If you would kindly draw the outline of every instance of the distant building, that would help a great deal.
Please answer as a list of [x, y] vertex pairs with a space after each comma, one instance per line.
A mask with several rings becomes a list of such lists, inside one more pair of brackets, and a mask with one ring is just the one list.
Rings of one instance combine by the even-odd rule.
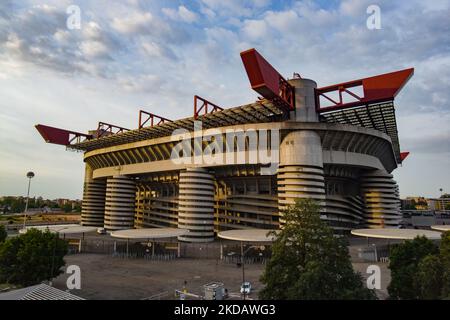
[[443, 197], [439, 198], [427, 199], [427, 201], [429, 209], [439, 211], [450, 210], [448, 209], [450, 206], [450, 196], [448, 197]]
[[405, 199], [401, 199], [401, 206], [402, 210], [427, 210], [429, 209], [427, 201], [427, 199], [423, 197], [408, 197]]

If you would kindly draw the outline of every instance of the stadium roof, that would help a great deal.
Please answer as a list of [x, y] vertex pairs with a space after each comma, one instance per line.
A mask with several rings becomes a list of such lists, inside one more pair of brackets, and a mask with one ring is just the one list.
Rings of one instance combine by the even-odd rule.
[[[194, 117], [172, 121], [166, 118], [141, 110], [139, 114], [139, 129], [131, 130], [99, 121], [97, 130], [86, 134], [39, 124], [35, 127], [47, 142], [63, 145], [72, 150], [87, 151], [166, 136], [170, 136], [175, 129], [185, 129], [193, 132], [195, 120], [201, 121], [204, 129], [234, 125], [288, 120], [290, 111], [295, 110], [295, 88], [259, 53], [254, 48], [241, 52], [241, 57], [253, 90], [262, 96], [257, 102], [233, 108], [224, 109], [198, 96], [194, 96]], [[399, 142], [393, 101], [396, 96], [414, 74], [414, 68], [402, 70], [327, 86], [314, 89], [316, 110], [321, 115], [319, 121], [346, 124], [375, 129], [385, 133], [390, 136], [397, 163], [401, 163], [410, 152], [400, 152]], [[321, 100], [329, 104], [322, 105]], [[148, 122], [150, 126], [145, 127]], [[142, 116], [147, 119], [142, 120]]]
[[395, 115], [395, 110], [393, 101], [389, 101], [391, 102], [366, 105], [345, 109], [339, 109], [321, 113], [321, 121], [331, 123], [348, 124], [368, 128], [372, 128], [385, 133], [390, 136], [394, 152], [398, 163], [401, 163], [400, 150], [397, 125]]
[[450, 231], [450, 225], [433, 225], [432, 224], [431, 229], [444, 232]]
[[186, 118], [169, 122], [164, 122], [160, 124], [144, 128], [126, 131], [115, 134], [83, 141], [78, 143], [67, 145], [69, 149], [88, 151], [100, 148], [118, 145], [167, 136], [169, 136], [177, 129], [185, 129], [189, 131], [194, 131], [194, 121], [201, 121], [203, 129], [250, 123], [270, 122], [282, 118], [284, 111], [268, 100], [262, 100], [254, 103], [232, 108], [222, 110], [200, 116]]
[[223, 231], [218, 233], [218, 237], [223, 239], [236, 241], [249, 242], [272, 242], [276, 239], [274, 235], [267, 235], [272, 231], [276, 230], [260, 229], [238, 229], [236, 230], [231, 230]]
[[[151, 127], [126, 131], [69, 145], [66, 147], [70, 149], [89, 151], [91, 150], [167, 136], [170, 136], [174, 130], [179, 129], [194, 130], [194, 121], [201, 121], [203, 129], [241, 124], [270, 122], [275, 121], [280, 121], [285, 114], [281, 107], [267, 100], [262, 100], [255, 103], [214, 112], [201, 116], [196, 119], [193, 117], [177, 120], [170, 122], [164, 122]], [[321, 120], [322, 122], [354, 125], [367, 128], [371, 128], [385, 133], [390, 136], [397, 162], [401, 163], [400, 154], [400, 150], [397, 127], [395, 117], [395, 111], [393, 102], [384, 103], [353, 107], [353, 108], [337, 110], [321, 113]]]
[[405, 229], [383, 228], [377, 229], [355, 229], [351, 231], [351, 234], [358, 236], [370, 238], [394, 239], [401, 240], [411, 240], [419, 236], [423, 236], [429, 239], [433, 240], [437, 240], [441, 238], [441, 233], [435, 231], [415, 229]]
[[141, 229], [132, 229], [120, 230], [111, 232], [111, 236], [116, 238], [129, 239], [142, 239], [144, 240], [149, 239], [172, 238], [184, 235], [190, 231], [186, 229], [172, 228], [143, 228]]
[[4, 293], [0, 293], [0, 300], [86, 300], [82, 298], [72, 294], [44, 284], [40, 284], [28, 287], [7, 292]]

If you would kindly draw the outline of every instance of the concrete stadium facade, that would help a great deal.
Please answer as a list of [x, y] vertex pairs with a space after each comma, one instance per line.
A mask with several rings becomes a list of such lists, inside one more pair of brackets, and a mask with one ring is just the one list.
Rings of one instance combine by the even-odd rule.
[[[279, 130], [279, 160], [277, 173], [271, 175], [261, 174], [262, 163], [223, 165], [198, 165], [174, 163], [171, 157], [174, 144], [170, 135], [93, 149], [85, 152], [84, 159], [86, 167], [82, 221], [83, 225], [104, 227], [108, 230], [138, 227], [176, 227], [189, 229], [190, 233], [179, 240], [195, 242], [211, 242], [218, 231], [237, 228], [281, 228], [283, 221], [281, 212], [298, 198], [311, 198], [317, 200], [322, 209], [322, 217], [339, 233], [346, 233], [357, 227], [397, 227], [401, 221], [398, 187], [391, 174], [397, 164], [390, 136], [378, 130], [345, 124], [321, 122], [315, 107], [315, 82], [307, 79], [294, 79], [289, 82], [295, 87], [296, 109], [291, 112], [290, 120], [249, 123], [216, 127], [223, 132], [230, 129], [256, 129]], [[218, 118], [219, 110], [214, 116]]]
[[[263, 96], [257, 102], [227, 109], [223, 109], [201, 98], [203, 105], [197, 105], [198, 96], [194, 96], [194, 117], [172, 121], [141, 110], [139, 116], [139, 129], [131, 130], [99, 122], [98, 130], [85, 134], [42, 125], [35, 126], [46, 141], [84, 152], [85, 172], [82, 212], [82, 225], [103, 227], [110, 231], [133, 228], [174, 227], [190, 230], [178, 240], [192, 242], [212, 242], [219, 231], [254, 228], [273, 229], [283, 228], [283, 211], [300, 198], [314, 199], [319, 204], [322, 218], [338, 233], [345, 234], [356, 228], [397, 228], [401, 221], [399, 189], [391, 174], [409, 153], [400, 151], [393, 99], [413, 74], [413, 68], [321, 88], [314, 81], [296, 76], [287, 82], [254, 48], [240, 53], [252, 88]], [[322, 108], [320, 101], [324, 98], [333, 105]], [[362, 87], [363, 94], [352, 92], [355, 87]], [[150, 116], [143, 123], [141, 117], [143, 113]], [[338, 93], [336, 99], [329, 96], [330, 92]], [[354, 100], [349, 102], [344, 99], [345, 94]], [[151, 119], [150, 125], [144, 125]]]

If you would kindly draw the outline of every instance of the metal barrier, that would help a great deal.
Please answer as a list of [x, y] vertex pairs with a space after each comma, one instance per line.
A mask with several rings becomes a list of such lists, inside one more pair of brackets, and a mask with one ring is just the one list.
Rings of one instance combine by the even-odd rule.
[[175, 253], [157, 254], [154, 255], [150, 254], [146, 254], [142, 255], [135, 252], [131, 253], [129, 251], [128, 255], [126, 252], [116, 252], [112, 253], [112, 256], [116, 258], [127, 259], [141, 259], [157, 261], [168, 261], [173, 260], [177, 258], [177, 256]]
[[[244, 263], [247, 264], [266, 264], [267, 260], [267, 258], [265, 257], [245, 257], [244, 259]], [[226, 263], [235, 264], [241, 263], [241, 257], [238, 255], [234, 256], [224, 256], [222, 261]]]

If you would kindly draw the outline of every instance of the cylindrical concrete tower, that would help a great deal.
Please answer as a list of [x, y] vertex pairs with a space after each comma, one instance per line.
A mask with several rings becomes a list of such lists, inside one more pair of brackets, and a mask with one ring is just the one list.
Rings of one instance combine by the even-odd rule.
[[214, 176], [203, 168], [187, 168], [186, 171], [180, 171], [179, 188], [179, 202], [178, 227], [189, 230], [188, 234], [184, 236], [180, 236], [178, 240], [193, 242], [209, 242], [214, 240]]
[[398, 189], [398, 187], [391, 174], [389, 174], [383, 170], [375, 170], [366, 173], [361, 177], [362, 185], [361, 186], [366, 207], [366, 221], [369, 228], [397, 227], [401, 221], [400, 204]]
[[[278, 183], [278, 201], [280, 213], [290, 205], [294, 204], [296, 198], [311, 198], [317, 200], [320, 205], [324, 206], [325, 196], [324, 175], [322, 153], [322, 147], [320, 137], [316, 132], [309, 130], [289, 132], [280, 144], [280, 164], [277, 177]], [[298, 122], [318, 122], [318, 116], [316, 111], [314, 90], [317, 86], [314, 81], [307, 79], [293, 79], [288, 82], [295, 87], [295, 112], [292, 112], [291, 118]], [[280, 224], [284, 223], [283, 218], [280, 216]]]
[[[300, 131], [290, 132], [283, 140], [280, 147], [280, 165], [277, 178], [278, 182], [278, 200], [280, 213], [289, 206], [295, 203], [295, 199], [300, 198], [311, 198], [316, 200], [320, 205], [324, 206], [325, 195], [324, 176], [322, 156], [322, 149], [319, 135], [313, 131], [306, 130]], [[282, 216], [279, 222], [284, 223]]]
[[95, 180], [92, 177], [92, 170], [88, 164], [86, 164], [85, 174], [85, 178], [83, 196], [82, 206], [81, 223], [84, 226], [88, 226], [103, 227], [104, 223], [105, 193], [106, 193], [106, 181], [101, 179]]
[[291, 85], [295, 87], [295, 111], [293, 111], [290, 118], [296, 121], [301, 122], [318, 122], [319, 120], [318, 114], [316, 110], [316, 105], [315, 88], [317, 88], [317, 85], [315, 81], [308, 79], [292, 79], [288, 81]]
[[133, 228], [134, 226], [135, 203], [136, 189], [135, 181], [131, 178], [126, 176], [116, 176], [107, 179], [105, 211], [104, 227], [108, 230], [116, 230]]

